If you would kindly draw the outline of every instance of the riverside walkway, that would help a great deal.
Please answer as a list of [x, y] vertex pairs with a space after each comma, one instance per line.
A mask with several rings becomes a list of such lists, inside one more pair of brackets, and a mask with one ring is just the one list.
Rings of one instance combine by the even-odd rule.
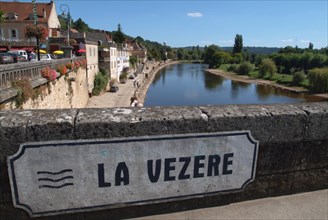
[[88, 104], [86, 108], [103, 108], [126, 107], [130, 107], [130, 100], [132, 96], [137, 96], [139, 103], [143, 104], [147, 91], [154, 77], [159, 70], [165, 66], [173, 64], [178, 62], [149, 62], [145, 64], [146, 68], [144, 68], [144, 73], [137, 75], [136, 79], [139, 84], [138, 90], [133, 84], [134, 79], [128, 79], [126, 83], [122, 84], [118, 83], [119, 91], [115, 92], [106, 92], [99, 96], [94, 96], [89, 99]]

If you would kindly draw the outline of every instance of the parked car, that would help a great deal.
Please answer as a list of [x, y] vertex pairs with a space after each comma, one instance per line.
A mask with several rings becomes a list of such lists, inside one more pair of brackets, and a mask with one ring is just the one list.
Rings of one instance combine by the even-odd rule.
[[113, 86], [112, 84], [109, 91], [111, 92], [115, 92], [119, 91], [119, 87], [115, 84]]
[[24, 50], [11, 50], [6, 53], [14, 54], [18, 56], [18, 55], [22, 56], [26, 59], [28, 59], [28, 55], [26, 51]]
[[[40, 54], [40, 61], [49, 60], [55, 60], [55, 57], [51, 54]], [[37, 54], [34, 59], [33, 57], [31, 60], [31, 62], [35, 62], [39, 60], [38, 59]]]
[[8, 53], [12, 56], [13, 56], [14, 62], [17, 63], [24, 62], [28, 62], [28, 61], [25, 57], [20, 55]]
[[135, 77], [135, 74], [131, 73], [132, 74], [129, 74], [128, 78], [131, 79], [135, 79], [136, 75]]
[[8, 53], [0, 53], [0, 64], [9, 64], [14, 63], [14, 59], [12, 55]]

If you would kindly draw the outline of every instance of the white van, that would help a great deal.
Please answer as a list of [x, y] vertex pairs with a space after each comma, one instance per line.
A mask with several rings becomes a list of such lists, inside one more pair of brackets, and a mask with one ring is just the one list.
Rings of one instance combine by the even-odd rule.
[[9, 53], [14, 54], [22, 56], [27, 59], [28, 59], [28, 55], [26, 51], [24, 50], [13, 50], [6, 52]]

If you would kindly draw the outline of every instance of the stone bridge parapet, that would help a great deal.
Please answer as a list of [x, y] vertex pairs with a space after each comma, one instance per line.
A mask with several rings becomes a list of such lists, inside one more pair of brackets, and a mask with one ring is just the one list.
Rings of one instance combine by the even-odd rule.
[[77, 58], [65, 59], [61, 59], [48, 61], [32, 62], [26, 63], [28, 62], [19, 63], [4, 65], [0, 65], [0, 92], [11, 87], [11, 83], [16, 80], [24, 78], [28, 78], [31, 80], [41, 77], [41, 69], [45, 67], [50, 67], [55, 70], [58, 66], [63, 65], [67, 65], [65, 64], [72, 61], [76, 61], [81, 60], [86, 58], [84, 57], [75, 57]]
[[108, 138], [106, 139], [144, 136], [218, 132], [225, 131], [250, 131], [255, 140], [259, 140], [259, 148], [255, 180], [242, 191], [216, 195], [200, 196], [196, 198], [152, 204], [95, 211], [46, 217], [45, 219], [123, 219], [171, 212], [192, 209], [224, 205], [234, 202], [267, 197], [283, 195], [328, 188], [328, 102], [313, 103], [254, 105], [199, 106], [189, 107], [118, 108], [104, 109], [80, 109], [46, 110], [0, 111], [0, 217], [7, 220], [16, 219], [30, 219], [25, 211], [13, 207], [7, 168], [7, 157], [16, 153], [21, 143], [30, 142], [92, 139]]

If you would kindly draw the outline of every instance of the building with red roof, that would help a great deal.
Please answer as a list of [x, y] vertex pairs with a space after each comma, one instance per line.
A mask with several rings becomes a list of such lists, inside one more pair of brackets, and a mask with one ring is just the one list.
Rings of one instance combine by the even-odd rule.
[[[33, 4], [30, 2], [0, 2], [0, 9], [4, 14], [4, 19], [0, 26], [0, 50], [17, 49], [24, 49], [28, 51], [34, 50], [36, 43], [36, 38], [29, 38], [25, 37], [25, 30], [28, 25], [34, 25], [35, 18], [33, 11]], [[60, 23], [58, 19], [55, 4], [52, 0], [48, 3], [35, 3], [36, 7], [36, 12], [37, 24], [41, 24], [48, 28], [49, 37], [55, 37], [60, 35]]]

